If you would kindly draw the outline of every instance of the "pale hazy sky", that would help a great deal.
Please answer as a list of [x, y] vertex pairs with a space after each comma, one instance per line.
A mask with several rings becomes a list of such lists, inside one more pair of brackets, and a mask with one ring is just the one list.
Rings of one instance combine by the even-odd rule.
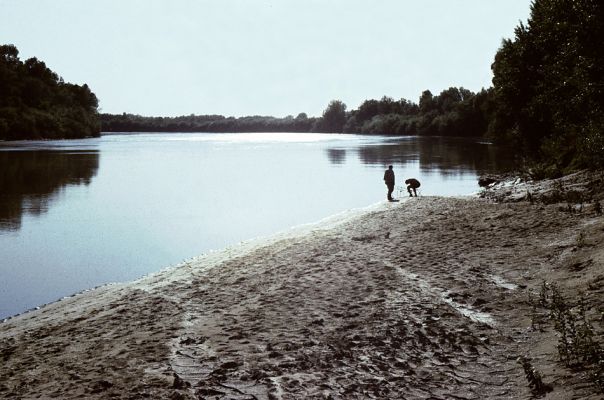
[[165, 116], [199, 114], [296, 116], [300, 111], [318, 117], [331, 99], [341, 100], [354, 109], [365, 99], [388, 96], [416, 101], [423, 90], [428, 89], [435, 94], [451, 86], [462, 86], [474, 91], [491, 85], [491, 64], [502, 39], [511, 37], [516, 25], [528, 17], [531, 0], [164, 0], [0, 0], [0, 43], [17, 45], [22, 60], [35, 56], [69, 82], [89, 85], [99, 98], [102, 112]]

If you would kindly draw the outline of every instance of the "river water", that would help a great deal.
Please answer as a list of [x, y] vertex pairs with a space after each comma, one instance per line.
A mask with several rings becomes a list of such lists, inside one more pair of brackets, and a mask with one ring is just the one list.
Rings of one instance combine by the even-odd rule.
[[393, 164], [398, 186], [407, 178], [414, 177], [422, 182], [420, 195], [467, 195], [478, 191], [477, 176], [482, 173], [502, 171], [511, 167], [510, 153], [493, 145], [472, 139], [281, 133], [252, 133], [248, 134], [143, 134], [105, 135], [100, 138], [70, 141], [0, 142], [0, 318], [13, 315], [85, 289], [108, 283], [132, 280], [197, 255], [259, 236], [265, 236], [298, 225], [313, 222], [342, 211], [363, 207], [385, 200], [386, 188], [382, 179], [385, 168]]

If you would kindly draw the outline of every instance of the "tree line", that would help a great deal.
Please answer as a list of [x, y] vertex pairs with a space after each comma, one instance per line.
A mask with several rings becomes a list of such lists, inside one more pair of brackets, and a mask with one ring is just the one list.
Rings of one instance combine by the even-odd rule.
[[19, 59], [18, 49], [13, 45], [0, 45], [0, 140], [11, 140], [51, 138], [75, 138], [100, 136], [100, 124], [97, 111], [98, 100], [86, 84], [81, 86], [65, 82], [57, 74], [46, 67], [45, 63], [34, 57], [23, 61]]
[[227, 117], [220, 115], [194, 115], [174, 117], [148, 117], [130, 114], [100, 114], [102, 130], [108, 132], [299, 132], [352, 133], [394, 135], [480, 136], [485, 132], [488, 124], [485, 115], [490, 92], [486, 90], [476, 93], [463, 88], [452, 87], [433, 97], [429, 90], [424, 91], [418, 104], [405, 99], [397, 100], [385, 96], [379, 100], [368, 100], [362, 103], [358, 109], [349, 111], [342, 101], [334, 100], [329, 103], [321, 117], [308, 117], [306, 113], [280, 118], [267, 116]]
[[103, 132], [211, 132], [215, 133], [236, 132], [311, 132], [318, 118], [309, 118], [304, 112], [295, 117], [291, 116], [280, 118], [268, 116], [227, 117], [220, 115], [195, 115], [172, 117], [149, 117], [124, 113], [122, 114], [99, 114]]

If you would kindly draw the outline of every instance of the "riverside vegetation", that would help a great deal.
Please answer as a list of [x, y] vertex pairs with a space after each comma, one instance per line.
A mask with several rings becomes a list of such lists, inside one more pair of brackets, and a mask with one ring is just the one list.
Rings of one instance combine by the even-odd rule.
[[86, 84], [81, 86], [65, 82], [43, 62], [34, 57], [22, 62], [19, 58], [19, 53], [15, 45], [0, 45], [0, 140], [78, 138], [100, 136], [100, 126], [97, 109], [98, 101], [95, 95]]
[[[593, 310], [587, 306], [585, 297], [581, 294], [575, 302], [564, 296], [556, 283], [549, 283], [543, 280], [537, 300], [533, 293], [529, 292], [529, 303], [531, 307], [531, 328], [540, 332], [544, 332], [548, 321], [551, 321], [558, 339], [557, 348], [559, 359], [566, 367], [576, 372], [584, 371], [587, 378], [600, 392], [604, 393], [604, 352], [598, 339], [599, 335], [591, 320], [592, 318], [600, 324], [604, 319], [604, 311], [602, 304], [598, 304], [599, 309]], [[544, 384], [541, 375], [527, 356], [520, 356], [519, 361], [523, 367], [530, 386], [535, 394], [543, 394], [552, 390], [550, 385]], [[577, 245], [581, 247], [582, 236], [580, 233]]]

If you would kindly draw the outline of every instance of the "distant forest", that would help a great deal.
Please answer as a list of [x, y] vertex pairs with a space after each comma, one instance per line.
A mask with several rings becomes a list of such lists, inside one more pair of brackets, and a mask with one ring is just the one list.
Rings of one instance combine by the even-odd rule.
[[449, 88], [434, 97], [429, 90], [422, 94], [419, 105], [405, 99], [397, 100], [387, 97], [377, 100], [368, 100], [362, 103], [358, 109], [347, 111], [344, 103], [338, 100], [331, 101], [320, 118], [309, 117], [304, 113], [283, 118], [263, 116], [253, 116], [236, 118], [217, 115], [195, 115], [176, 117], [146, 117], [129, 114], [114, 115], [101, 113], [102, 130], [108, 132], [313, 132], [409, 135], [468, 136], [482, 136], [486, 131], [489, 118], [489, 91], [483, 90], [477, 94], [463, 88]]
[[11, 140], [53, 138], [75, 138], [100, 136], [100, 126], [97, 109], [99, 101], [86, 84], [81, 86], [64, 82], [57, 74], [46, 67], [45, 63], [33, 57], [23, 62], [18, 57], [18, 49], [13, 45], [0, 45], [0, 140]]
[[218, 115], [193, 115], [178, 117], [145, 117], [129, 114], [114, 115], [101, 113], [102, 130], [108, 132], [305, 132], [358, 133], [404, 135], [475, 136], [480, 136], [486, 131], [487, 121], [485, 117], [489, 92], [485, 91], [476, 94], [462, 88], [451, 88], [434, 97], [428, 90], [423, 93], [419, 105], [403, 99], [398, 101], [385, 96], [380, 100], [367, 100], [356, 110], [346, 111], [346, 105], [338, 100], [332, 100], [319, 118], [309, 117], [304, 113], [283, 118], [255, 116], [237, 118]]
[[585, 167], [604, 167], [604, 28], [604, 3], [597, 0], [533, 0], [529, 20], [516, 26], [514, 38], [503, 40], [492, 65], [493, 87], [474, 93], [461, 87], [452, 87], [435, 95], [427, 90], [422, 93], [417, 103], [409, 100], [384, 97], [379, 100], [366, 100], [356, 109], [349, 110], [342, 101], [332, 100], [320, 117], [308, 117], [305, 113], [278, 118], [268, 116], [228, 117], [217, 115], [193, 115], [177, 117], [150, 117], [128, 114], [97, 114], [97, 100], [89, 88], [66, 83], [35, 58], [20, 62], [15, 46], [0, 46], [0, 139], [78, 137], [99, 135], [99, 120], [102, 130], [108, 132], [322, 132], [396, 135], [483, 136], [495, 141], [512, 145], [518, 153], [541, 164], [545, 175], [555, 175], [573, 169]]

